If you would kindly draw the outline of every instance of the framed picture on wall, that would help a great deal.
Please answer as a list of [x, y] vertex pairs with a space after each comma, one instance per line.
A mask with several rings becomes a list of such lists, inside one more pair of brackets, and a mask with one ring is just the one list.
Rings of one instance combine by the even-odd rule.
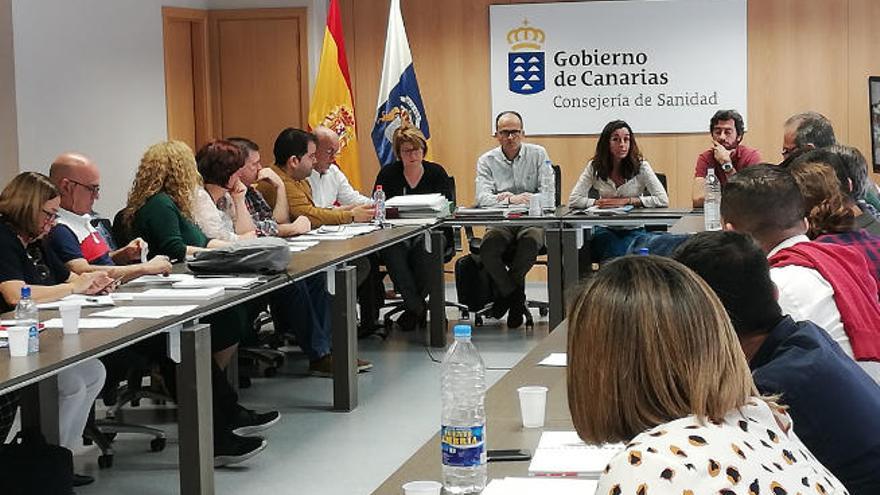
[[871, 76], [869, 79], [869, 111], [871, 128], [872, 146], [872, 155], [873, 171], [880, 174], [880, 76]]

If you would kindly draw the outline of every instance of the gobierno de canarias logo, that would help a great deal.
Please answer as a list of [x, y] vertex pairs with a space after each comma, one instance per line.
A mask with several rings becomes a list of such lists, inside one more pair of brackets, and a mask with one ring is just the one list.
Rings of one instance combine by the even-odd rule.
[[543, 30], [530, 26], [528, 20], [524, 20], [522, 26], [511, 30], [507, 34], [507, 41], [510, 48], [508, 55], [508, 78], [510, 91], [518, 94], [527, 95], [539, 93], [545, 89], [545, 53], [542, 48], [545, 40], [545, 34]]

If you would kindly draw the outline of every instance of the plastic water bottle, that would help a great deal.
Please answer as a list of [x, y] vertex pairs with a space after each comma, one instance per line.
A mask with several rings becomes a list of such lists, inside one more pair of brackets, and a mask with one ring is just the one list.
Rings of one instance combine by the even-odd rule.
[[373, 197], [373, 201], [375, 210], [374, 217], [376, 222], [380, 225], [384, 224], [386, 219], [386, 209], [385, 205], [386, 197], [382, 187], [382, 185], [377, 185]]
[[39, 323], [38, 310], [36, 303], [31, 298], [31, 289], [28, 285], [21, 288], [21, 296], [14, 313], [18, 325], [29, 327], [28, 352], [30, 354], [39, 352], [39, 340], [38, 327]]
[[705, 180], [704, 205], [704, 227], [706, 231], [716, 231], [721, 230], [720, 203], [721, 201], [721, 184], [713, 168], [709, 168]]
[[454, 330], [455, 340], [445, 355], [442, 365], [441, 387], [442, 397], [441, 440], [443, 485], [447, 493], [456, 494], [479, 493], [486, 486], [487, 474], [485, 395], [486, 391], [485, 364], [471, 341], [471, 327], [467, 325], [455, 325]]
[[541, 191], [546, 191], [546, 194], [542, 194], [542, 206], [547, 209], [555, 208], [555, 174], [553, 170], [551, 161], [546, 159], [542, 166], [544, 169], [540, 171], [540, 176], [539, 174]]

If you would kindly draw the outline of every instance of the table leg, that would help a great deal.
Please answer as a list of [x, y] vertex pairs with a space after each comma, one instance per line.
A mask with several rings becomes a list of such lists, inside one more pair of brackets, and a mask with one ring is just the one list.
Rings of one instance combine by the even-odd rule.
[[356, 269], [351, 266], [339, 267], [331, 274], [334, 278], [332, 311], [333, 309], [332, 330], [334, 409], [342, 411], [351, 411], [357, 407], [357, 332], [355, 299], [356, 291]]
[[180, 332], [181, 361], [178, 367], [177, 392], [178, 398], [180, 489], [183, 494], [214, 494], [213, 437], [213, 416], [211, 358], [212, 360], [210, 326], [206, 324], [195, 324], [183, 328]]
[[430, 249], [431, 266], [423, 268], [432, 274], [429, 286], [429, 310], [430, 314], [429, 343], [430, 347], [445, 347], [447, 324], [445, 306], [445, 299], [444, 250], [445, 239], [442, 230], [431, 230], [430, 235]]
[[562, 293], [563, 311], [565, 311], [565, 303], [571, 295], [572, 289], [578, 286], [580, 281], [579, 262], [579, 248], [577, 240], [579, 235], [583, 238], [579, 228], [566, 228], [561, 230], [561, 249], [563, 261]]
[[557, 226], [547, 227], [545, 232], [547, 256], [548, 272], [547, 285], [548, 283], [549, 315], [549, 324], [551, 330], [555, 328], [561, 323], [564, 318], [563, 283], [563, 264], [561, 244], [562, 230]]
[[23, 389], [20, 396], [21, 404], [21, 417], [22, 429], [38, 429], [43, 435], [49, 444], [58, 445], [60, 440], [59, 423], [58, 395], [57, 376], [53, 375]]

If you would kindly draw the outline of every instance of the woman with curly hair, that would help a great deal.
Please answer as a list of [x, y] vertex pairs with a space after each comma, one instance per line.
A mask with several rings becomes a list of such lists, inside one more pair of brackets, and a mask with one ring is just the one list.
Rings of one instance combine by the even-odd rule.
[[841, 183], [832, 166], [819, 160], [812, 160], [809, 153], [801, 159], [795, 162], [789, 169], [799, 187], [804, 198], [809, 227], [808, 236], [818, 242], [846, 245], [858, 249], [864, 256], [874, 271], [875, 276], [880, 283], [880, 237], [856, 227], [856, 214], [848, 198], [844, 195]]
[[[147, 241], [151, 255], [164, 255], [173, 260], [182, 260], [188, 255], [207, 248], [224, 246], [228, 242], [208, 238], [193, 221], [193, 203], [196, 191], [202, 185], [192, 150], [182, 141], [170, 141], [155, 144], [148, 149], [141, 160], [122, 217], [129, 231]], [[224, 371], [234, 355], [239, 343], [252, 327], [252, 310], [245, 303], [202, 318], [211, 325], [215, 466], [240, 462], [262, 451], [267, 446], [263, 438], [241, 436], [265, 429], [278, 421], [280, 414], [276, 411], [260, 414], [239, 405], [237, 395], [230, 385]]]

